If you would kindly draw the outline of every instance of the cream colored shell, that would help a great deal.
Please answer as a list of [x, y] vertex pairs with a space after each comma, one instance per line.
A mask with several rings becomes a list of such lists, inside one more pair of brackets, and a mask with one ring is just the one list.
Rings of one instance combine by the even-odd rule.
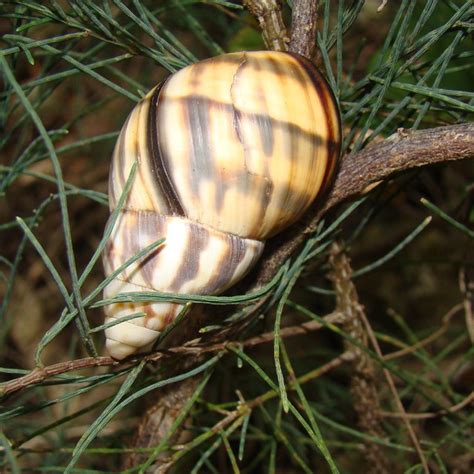
[[[154, 240], [165, 238], [166, 243], [146, 259], [123, 272], [106, 290], [107, 296], [140, 288], [165, 292], [192, 294], [218, 294], [242, 278], [261, 255], [264, 240], [297, 220], [332, 181], [340, 149], [340, 120], [336, 101], [326, 81], [309, 61], [291, 54], [265, 51], [233, 53], [212, 58], [184, 68], [151, 91], [132, 111], [123, 128], [114, 151], [109, 185], [110, 207], [115, 208], [133, 164], [138, 161], [138, 170], [119, 220], [103, 258], [107, 275]], [[122, 317], [141, 308], [148, 316], [114, 326], [106, 331], [109, 350], [114, 357], [121, 358], [152, 342], [158, 332], [175, 317], [181, 306], [174, 304], [149, 305], [131, 303], [127, 305], [111, 305], [106, 311], [110, 319]], [[137, 328], [136, 337], [130, 334]]]

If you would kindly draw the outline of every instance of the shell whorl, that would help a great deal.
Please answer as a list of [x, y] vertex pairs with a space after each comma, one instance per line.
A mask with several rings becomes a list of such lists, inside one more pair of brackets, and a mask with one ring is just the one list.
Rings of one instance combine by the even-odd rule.
[[286, 53], [268, 52], [249, 53], [233, 53], [209, 59], [187, 67], [172, 75], [163, 85], [152, 90], [129, 116], [115, 150], [111, 178], [111, 207], [117, 202], [131, 167], [138, 156], [139, 172], [131, 191], [127, 205], [129, 209], [152, 210], [164, 215], [181, 215], [219, 230], [261, 241], [281, 230], [299, 218], [330, 181], [339, 154], [340, 128], [337, 106], [327, 83], [316, 69], [306, 60]]
[[[105, 272], [109, 274], [148, 245], [161, 238], [167, 239], [153, 254], [133, 264], [108, 286], [105, 292], [107, 296], [140, 289], [189, 294], [218, 294], [242, 278], [260, 256], [264, 241], [297, 220], [332, 181], [340, 152], [341, 130], [337, 103], [326, 81], [310, 62], [301, 57], [286, 53], [265, 51], [232, 53], [205, 60], [180, 70], [150, 92], [132, 111], [123, 127], [114, 151], [109, 182], [110, 207], [114, 210], [121, 195], [133, 164], [138, 161], [137, 172], [104, 255]], [[150, 305], [131, 303], [127, 305], [112, 305], [105, 311], [110, 318], [118, 318], [142, 309], [148, 316], [122, 323], [107, 329], [108, 347], [114, 357], [121, 358], [154, 340], [158, 332], [175, 317], [182, 305], [165, 303]], [[133, 336], [134, 325], [140, 327]]]
[[[112, 297], [119, 293], [149, 291], [158, 291], [167, 293], [208, 295], [219, 294], [241, 279], [260, 257], [264, 245], [261, 241], [243, 238], [216, 230], [177, 216], [165, 216], [149, 211], [132, 211], [128, 210], [120, 214], [105, 250], [104, 267], [106, 274], [110, 274], [125, 262], [131, 259], [143, 249], [157, 241], [161, 235], [166, 238], [164, 243], [128, 266], [106, 287], [105, 297]], [[105, 329], [109, 351], [117, 358], [121, 358], [156, 339], [160, 331], [173, 320], [182, 308], [181, 304], [167, 303], [118, 303], [107, 306], [106, 313], [110, 320], [141, 311], [146, 313], [145, 317], [137, 318]], [[143, 328], [134, 333], [135, 325]], [[130, 347], [119, 347], [119, 343]]]

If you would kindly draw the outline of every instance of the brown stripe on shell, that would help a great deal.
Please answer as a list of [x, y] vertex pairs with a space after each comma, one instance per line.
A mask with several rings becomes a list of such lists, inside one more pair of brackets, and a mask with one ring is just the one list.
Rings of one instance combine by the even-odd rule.
[[257, 124], [260, 134], [261, 141], [262, 145], [262, 149], [267, 158], [272, 156], [274, 145], [274, 137], [272, 123], [271, 119], [266, 115], [258, 116]]
[[[242, 111], [237, 108], [235, 104], [236, 102], [234, 98], [234, 89], [238, 89], [240, 77], [243, 74], [252, 74], [254, 69], [257, 73], [262, 69], [262, 61], [255, 61], [249, 60], [247, 54], [243, 53], [240, 63], [234, 75], [230, 89], [230, 93], [232, 101], [232, 106], [234, 113], [234, 117], [233, 121], [235, 130], [238, 137], [244, 148], [244, 155], [246, 151], [246, 144], [241, 129], [242, 115]], [[264, 153], [268, 158], [273, 153], [274, 142], [272, 120], [267, 114], [262, 114], [260, 115], [255, 115], [255, 122], [260, 134], [261, 142]], [[260, 87], [259, 92], [263, 102], [265, 103], [266, 94], [261, 87]], [[263, 110], [268, 110], [264, 105]], [[259, 81], [259, 87], [262, 84]]]
[[[307, 88], [307, 81], [301, 81], [300, 75], [296, 76], [290, 72], [294, 72], [294, 67], [290, 69], [286, 66], [294, 66], [291, 62], [286, 62], [283, 64], [276, 60], [274, 56], [270, 56], [266, 61], [272, 64], [272, 70], [279, 78], [290, 77], [300, 82], [303, 88]], [[297, 156], [298, 151], [297, 146], [299, 142], [298, 138], [302, 135], [307, 139], [315, 142], [319, 147], [322, 141], [321, 137], [317, 137], [313, 134], [302, 131], [303, 133], [298, 132], [294, 134], [295, 125], [288, 122], [285, 124], [288, 127], [286, 135], [290, 137], [291, 141], [291, 157]], [[283, 194], [281, 202], [281, 207], [283, 210], [287, 207], [289, 199], [294, 197], [294, 193], [291, 185], [294, 181], [293, 174], [295, 170], [295, 163], [292, 162], [289, 179], [287, 181], [286, 192]]]
[[[109, 174], [108, 186], [109, 192], [109, 207], [111, 211], [115, 209], [126, 182], [125, 169], [126, 169], [125, 150], [124, 144], [126, 133], [132, 113], [132, 111], [128, 116], [122, 128], [114, 151]], [[116, 175], [118, 175], [118, 180], [114, 179]]]
[[[263, 114], [257, 117], [257, 124], [260, 134], [262, 146], [262, 149], [266, 157], [271, 157], [274, 149], [274, 137], [272, 120], [267, 114]], [[264, 105], [264, 110], [268, 110], [266, 105], [267, 103], [266, 99], [267, 95], [262, 86], [262, 80], [257, 83], [259, 87], [258, 91]], [[252, 66], [258, 74], [264, 67], [264, 63], [261, 61], [252, 61], [245, 64], [249, 66], [252, 65]], [[268, 160], [265, 160], [266, 166], [266, 170], [265, 175], [268, 176]]]
[[[161, 216], [151, 211], [122, 210], [116, 222], [114, 230], [106, 245], [103, 255], [103, 263], [107, 274], [111, 273], [141, 251], [146, 245], [165, 237], [166, 233], [166, 220]], [[153, 288], [153, 269], [152, 260], [157, 257], [163, 247], [160, 246], [134, 262], [123, 270], [117, 278], [126, 281], [130, 281], [134, 284], [146, 287], [149, 289]], [[142, 283], [138, 282], [136, 278], [138, 272]], [[145, 246], [141, 242], [146, 242]], [[116, 243], [121, 242], [120, 246]]]
[[[330, 184], [335, 176], [335, 168], [338, 163], [342, 138], [342, 131], [341, 118], [337, 108], [337, 101], [331, 88], [326, 80], [309, 60], [304, 57], [294, 53], [285, 53], [295, 58], [302, 66], [315, 86], [315, 89], [322, 104], [326, 119], [326, 123], [328, 128], [328, 139], [326, 144], [328, 151], [328, 165], [326, 168], [324, 178], [322, 182], [323, 186], [319, 194], [323, 194]], [[337, 123], [332, 122], [334, 114], [336, 117]]]
[[[322, 76], [316, 70], [315, 73], [321, 80], [317, 86], [312, 77], [308, 80], [309, 74], [304, 65], [298, 56], [293, 54], [287, 54], [297, 61], [291, 63], [288, 67], [288, 71], [291, 72], [292, 77], [299, 82], [305, 94], [306, 101], [310, 101], [310, 86], [315, 89], [317, 95], [323, 106], [323, 110], [325, 117], [324, 123], [332, 122], [331, 117], [331, 113], [332, 103], [327, 101], [326, 92], [331, 90], [329, 86]], [[328, 125], [328, 136], [324, 143], [321, 139], [314, 143], [314, 147], [318, 150], [323, 147], [326, 147], [327, 156], [324, 165], [324, 171], [321, 183], [321, 186], [316, 195], [316, 197], [323, 192], [328, 183], [327, 182], [331, 177], [334, 166], [335, 156], [331, 153], [330, 144], [332, 144], [333, 137], [331, 134], [332, 123]], [[324, 164], [319, 162], [314, 165], [320, 168]], [[307, 60], [308, 66], [315, 69], [311, 62]], [[320, 97], [324, 94], [324, 100]]]
[[211, 295], [213, 291], [222, 291], [229, 286], [229, 282], [233, 281], [237, 269], [246, 256], [248, 245], [248, 240], [239, 237], [231, 234], [227, 234], [227, 241], [226, 252], [222, 255], [220, 260], [218, 263], [218, 270], [208, 282], [207, 287], [207, 293]]
[[[246, 174], [252, 174], [248, 169], [248, 156], [249, 148], [241, 128], [241, 124], [243, 120], [256, 122], [259, 130], [265, 155], [262, 159], [265, 164], [265, 169], [262, 174], [262, 177], [265, 181], [265, 192], [258, 204], [260, 213], [257, 223], [260, 223], [264, 217], [272, 195], [273, 188], [273, 184], [269, 178], [268, 163], [269, 159], [273, 150], [274, 141], [273, 130], [273, 122], [276, 122], [266, 114], [260, 114], [260, 115], [244, 113], [236, 107], [236, 102], [233, 90], [238, 89], [239, 78], [243, 73], [248, 74], [252, 72], [246, 69], [250, 67], [258, 71], [261, 64], [254, 64], [248, 60], [248, 56], [244, 53], [243, 58], [234, 76], [230, 92], [234, 128], [241, 144], [242, 144]], [[264, 99], [266, 95], [262, 89], [261, 94]]]
[[158, 86], [151, 97], [149, 113], [147, 134], [148, 140], [148, 147], [150, 155], [150, 163], [154, 175], [161, 191], [161, 194], [167, 202], [170, 215], [184, 215], [183, 209], [170, 177], [167, 165], [167, 161], [161, 152], [158, 139], [157, 121], [157, 110], [161, 97], [161, 92], [167, 81], [166, 80]]
[[[297, 77], [294, 77], [291, 72], [285, 69], [287, 65], [291, 65], [291, 61], [285, 62], [282, 68], [275, 69], [274, 62], [278, 55], [288, 55], [299, 59], [298, 55], [293, 53], [273, 52], [268, 51], [266, 55], [261, 55], [257, 60], [248, 62], [249, 67], [257, 69], [255, 66], [258, 62], [258, 71], [270, 72], [279, 77], [291, 77], [303, 85], [306, 84], [306, 78], [301, 76]], [[252, 56], [252, 52], [245, 52], [241, 53], [231, 53], [224, 56], [219, 56], [205, 60], [191, 66], [196, 67], [197, 65], [205, 67], [211, 65], [212, 61], [218, 68], [220, 65], [240, 63], [242, 60], [242, 56]]]
[[[299, 134], [310, 140], [314, 140], [321, 144], [322, 142], [321, 136], [308, 132], [304, 130], [296, 124], [275, 119], [265, 114], [259, 114], [239, 111], [237, 110], [240, 121], [247, 120], [257, 123], [259, 121], [266, 120], [266, 116], [271, 123], [273, 128], [284, 127], [288, 128], [290, 133]], [[223, 109], [227, 113], [232, 116], [234, 116], [234, 108], [232, 104], [226, 104], [204, 96], [196, 95], [190, 95], [185, 98], [168, 99], [168, 100], [181, 101], [187, 109], [188, 104], [194, 102], [194, 101], [199, 102], [200, 106], [210, 109], [214, 107]]]
[[[186, 111], [188, 127], [188, 131], [190, 139], [189, 159], [190, 169], [190, 183], [192, 190], [195, 195], [199, 195], [199, 183], [206, 179], [212, 182], [217, 178], [217, 174], [213, 158], [213, 141], [210, 132], [209, 117], [212, 112], [207, 102], [198, 97], [190, 96], [190, 100], [186, 101], [184, 106]], [[218, 211], [222, 204], [223, 196], [221, 187], [216, 186], [215, 205]], [[199, 72], [199, 68], [191, 68], [192, 73], [191, 77], [197, 76]]]
[[[134, 242], [129, 253], [129, 258], [141, 251], [144, 247], [139, 244], [138, 232], [142, 233], [146, 236], [154, 236], [148, 240], [159, 240], [165, 238], [167, 233], [167, 222], [159, 215], [153, 212], [138, 212], [137, 217], [136, 232], [128, 232]], [[163, 250], [163, 246], [159, 246], [140, 259], [138, 261], [137, 271], [140, 272], [146, 286], [152, 288], [153, 288], [154, 269], [153, 265], [153, 261], [159, 254]]]
[[[146, 156], [141, 156], [140, 149], [142, 144], [140, 142], [140, 135], [137, 130], [138, 137], [134, 137], [135, 156], [138, 162], [136, 182], [145, 183], [147, 182], [144, 176], [149, 173], [154, 173], [153, 162], [152, 149], [149, 144], [149, 138], [147, 141], [147, 145], [145, 148], [146, 152]], [[145, 111], [146, 104], [148, 104], [148, 119], [151, 112], [151, 102], [149, 98], [144, 98], [137, 107], [138, 116], [136, 120], [139, 125], [141, 122], [141, 118]], [[153, 195], [156, 190], [148, 186], [143, 186], [138, 189], [136, 183], [130, 193], [131, 195], [133, 191], [145, 194], [150, 202], [154, 202]], [[150, 127], [148, 123], [147, 128], [147, 134], [149, 133]], [[156, 88], [159, 89], [160, 85]]]
[[[186, 169], [181, 169], [181, 173], [187, 173], [182, 177], [187, 186], [186, 191], [191, 193], [195, 201], [199, 201], [199, 187], [203, 180], [207, 179], [211, 182], [215, 181], [216, 176], [212, 158], [212, 141], [208, 133], [210, 112], [208, 104], [198, 96], [189, 96], [189, 100], [169, 99], [165, 89], [159, 101], [177, 101], [180, 117], [175, 124], [186, 131], [185, 136], [186, 154], [188, 158]], [[162, 159], [168, 169], [170, 182], [176, 192], [177, 198], [181, 201], [180, 193], [176, 184], [173, 180], [173, 174], [171, 170], [173, 166], [173, 154], [167, 150], [173, 147], [173, 143], [168, 143], [169, 138], [164, 126], [165, 116], [161, 117], [157, 110], [156, 118], [158, 125], [158, 139], [161, 144], [160, 151]], [[195, 88], [199, 83], [199, 73], [202, 63], [198, 63], [191, 66], [190, 82]], [[186, 209], [182, 206], [183, 210], [181, 215], [186, 216]]]
[[[275, 137], [274, 132], [275, 128], [273, 124], [278, 122], [266, 114], [252, 115], [247, 113], [243, 115], [247, 121], [251, 117], [255, 118], [259, 130], [262, 143], [262, 147], [265, 155], [262, 159], [265, 167], [264, 168], [263, 174], [265, 181], [265, 192], [260, 201], [257, 205], [260, 207], [260, 215], [257, 221], [257, 226], [262, 222], [264, 218], [272, 197], [274, 186], [270, 178], [269, 165], [269, 160], [271, 160], [274, 149], [274, 145]], [[262, 69], [262, 61], [254, 62], [247, 61], [245, 66], [250, 67], [251, 64], [257, 73]], [[267, 95], [261, 87], [263, 82], [259, 81], [260, 92], [265, 104]], [[266, 106], [263, 110], [268, 110]]]
[[176, 276], [170, 286], [170, 291], [175, 292], [180, 292], [180, 289], [184, 287], [186, 283], [192, 280], [198, 275], [200, 266], [200, 252], [206, 247], [209, 240], [209, 234], [203, 226], [189, 224], [186, 237], [187, 241], [185, 254], [177, 255], [177, 261]]

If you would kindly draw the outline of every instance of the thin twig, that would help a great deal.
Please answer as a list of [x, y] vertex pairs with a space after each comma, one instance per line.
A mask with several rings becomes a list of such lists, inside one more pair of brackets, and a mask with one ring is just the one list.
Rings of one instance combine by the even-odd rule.
[[[286, 327], [280, 330], [280, 336], [283, 338], [293, 337], [299, 335], [307, 334], [309, 332], [321, 329], [323, 325], [317, 321], [309, 321], [297, 326]], [[273, 331], [245, 340], [241, 345], [248, 348], [253, 347], [259, 344], [273, 342], [274, 336]], [[325, 323], [338, 324], [344, 321], [346, 316], [342, 313], [336, 311], [324, 317]]]
[[28, 387], [42, 382], [49, 378], [72, 371], [80, 370], [87, 368], [103, 366], [110, 366], [119, 365], [119, 362], [109, 357], [88, 357], [86, 358], [63, 362], [40, 368], [36, 368], [29, 373], [25, 375], [4, 383], [0, 385], [0, 396], [6, 396]]
[[282, 9], [281, 0], [243, 0], [243, 3], [247, 8], [256, 18], [262, 31], [262, 37], [268, 49], [279, 51], [286, 51], [289, 40], [282, 16]]
[[[0, 385], [0, 396], [7, 396], [33, 385], [37, 385], [52, 377], [69, 372], [93, 367], [106, 366], [126, 366], [144, 359], [150, 362], [181, 355], [195, 356], [222, 351], [233, 345], [250, 348], [273, 341], [274, 336], [273, 332], [268, 332], [244, 341], [230, 341], [208, 345], [199, 345], [187, 344], [147, 354], [139, 354], [122, 361], [117, 361], [110, 357], [101, 357], [95, 358], [91, 357], [54, 364], [46, 367], [34, 369], [29, 373]], [[284, 338], [297, 336], [320, 329], [324, 326], [315, 320], [298, 325], [284, 328], [280, 332], [280, 336]], [[338, 324], [345, 318], [340, 312], [333, 312], [324, 317], [326, 323]]]
[[[442, 322], [442, 326], [434, 332], [425, 338], [420, 340], [414, 344], [399, 350], [384, 355], [383, 359], [386, 361], [395, 359], [413, 353], [420, 349], [425, 347], [435, 341], [449, 329], [450, 322], [452, 317], [463, 309], [462, 303], [456, 305], [443, 317]], [[389, 308], [388, 313], [392, 312]]]
[[474, 157], [474, 123], [466, 123], [416, 131], [400, 129], [397, 133], [378, 143], [370, 146], [361, 151], [345, 156], [332, 191], [323, 209], [327, 209], [349, 198], [362, 193], [366, 189], [398, 172], [441, 162], [446, 162]]
[[460, 402], [450, 407], [440, 410], [436, 412], [422, 413], [405, 413], [380, 411], [380, 415], [384, 417], [406, 418], [413, 419], [429, 419], [441, 417], [450, 414], [455, 413], [461, 410], [470, 404], [474, 403], [474, 392], [472, 392]]
[[459, 276], [459, 286], [463, 296], [463, 305], [464, 311], [467, 330], [471, 341], [474, 345], [474, 283], [473, 279], [474, 273], [472, 266], [470, 267], [466, 264], [461, 270]]
[[[419, 441], [408, 417], [404, 416], [403, 419], [404, 422], [410, 437], [414, 445], [423, 467], [425, 474], [429, 474], [429, 470], [427, 462]], [[388, 384], [396, 405], [400, 413], [406, 414], [406, 412], [398, 394], [395, 384], [389, 370], [382, 368], [383, 372]], [[361, 317], [363, 321], [370, 341], [377, 355], [383, 359], [383, 355], [377, 340], [367, 319], [362, 312]]]

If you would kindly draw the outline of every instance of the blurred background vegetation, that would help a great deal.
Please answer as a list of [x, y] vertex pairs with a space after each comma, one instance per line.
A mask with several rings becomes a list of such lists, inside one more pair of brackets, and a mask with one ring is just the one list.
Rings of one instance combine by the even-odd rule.
[[[92, 329], [104, 323], [101, 309], [93, 306], [104, 278], [97, 253], [108, 214], [106, 190], [111, 152], [120, 127], [136, 101], [165, 76], [190, 63], [222, 52], [264, 48], [256, 22], [238, 2], [214, 0], [81, 0], [58, 1], [0, 1], [1, 52], [0, 134], [0, 296], [0, 373], [4, 383], [38, 367], [103, 352], [103, 333]], [[411, 420], [432, 473], [470, 473], [474, 471], [472, 403], [463, 404], [474, 387], [473, 324], [468, 315], [469, 295], [462, 288], [474, 278], [474, 169], [472, 159], [406, 172], [378, 186], [345, 219], [338, 221], [347, 205], [332, 211], [312, 240], [313, 257], [302, 262], [295, 255], [274, 293], [273, 306], [252, 322], [245, 338], [274, 329], [275, 308], [296, 271], [300, 275], [288, 299], [282, 301], [282, 328], [318, 318], [334, 310], [334, 295], [327, 273], [327, 246], [335, 237], [344, 241], [355, 272], [354, 282], [383, 354], [395, 353], [383, 363], [392, 374], [406, 412], [428, 414]], [[474, 109], [474, 4], [469, 0], [391, 1], [379, 12], [380, 1], [320, 1], [318, 62], [339, 98], [344, 124], [345, 152], [356, 151], [403, 129], [419, 129], [472, 121]], [[288, 392], [294, 410], [285, 415], [277, 383], [273, 346], [271, 342], [246, 351], [226, 351], [200, 361], [196, 370], [205, 375], [186, 408], [184, 447], [171, 451], [176, 459], [175, 472], [244, 473], [365, 472], [364, 445], [369, 438], [359, 426], [349, 390], [352, 370], [345, 364]], [[140, 465], [123, 471], [122, 459], [131, 449], [134, 432], [146, 406], [160, 397], [159, 383], [169, 383], [166, 365], [137, 364], [72, 372], [30, 386], [0, 402], [0, 465], [3, 472], [140, 472]], [[372, 438], [394, 472], [424, 472], [402, 421], [386, 413], [398, 411], [381, 369], [382, 363], [368, 350], [378, 369], [375, 383], [380, 399], [382, 436]], [[300, 377], [340, 355], [348, 335], [333, 325], [322, 330], [284, 340], [282, 365]], [[249, 399], [268, 397], [218, 431], [210, 429]], [[212, 306], [212, 325], [202, 334], [218, 333], [225, 325], [218, 306]], [[167, 446], [144, 449], [145, 464]], [[290, 24], [291, 0], [284, 8], [286, 23]], [[439, 410], [460, 404], [459, 408], [448, 414]], [[338, 223], [318, 241], [318, 236], [334, 222]], [[431, 214], [432, 222], [419, 227]]]

